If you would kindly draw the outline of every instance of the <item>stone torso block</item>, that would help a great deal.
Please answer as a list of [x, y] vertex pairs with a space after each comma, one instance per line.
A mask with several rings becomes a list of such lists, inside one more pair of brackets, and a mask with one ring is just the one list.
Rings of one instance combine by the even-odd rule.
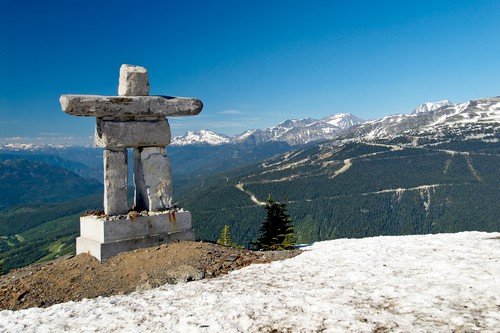
[[127, 148], [148, 147], [164, 147], [170, 144], [171, 138], [171, 134], [170, 127], [166, 119], [151, 121], [109, 121], [98, 118], [96, 122], [96, 127], [94, 139], [94, 144], [99, 147], [115, 150], [122, 150]]

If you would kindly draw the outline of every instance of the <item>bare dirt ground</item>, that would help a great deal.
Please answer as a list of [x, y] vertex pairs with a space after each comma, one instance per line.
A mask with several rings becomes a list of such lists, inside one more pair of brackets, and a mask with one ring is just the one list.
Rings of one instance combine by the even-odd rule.
[[87, 254], [75, 256], [66, 256], [50, 262], [33, 265], [12, 271], [6, 275], [0, 277], [0, 309], [18, 310], [33, 307], [46, 307], [59, 303], [97, 297], [129, 293], [138, 290], [145, 290], [169, 283], [180, 283], [218, 276], [254, 263], [265, 263], [276, 260], [283, 260], [297, 255], [301, 251], [278, 251], [258, 252], [236, 249], [203, 242], [177, 242], [150, 248], [142, 249], [120, 254], [102, 263]]

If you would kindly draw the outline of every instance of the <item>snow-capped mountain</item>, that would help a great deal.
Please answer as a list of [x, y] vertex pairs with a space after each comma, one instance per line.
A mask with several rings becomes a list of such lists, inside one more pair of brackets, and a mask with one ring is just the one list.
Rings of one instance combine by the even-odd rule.
[[[401, 135], [414, 136], [430, 135], [435, 136], [443, 136], [451, 134], [456, 136], [465, 137], [477, 134], [481, 135], [486, 139], [493, 139], [500, 133], [500, 95], [499, 97], [485, 98], [475, 100], [471, 100], [465, 103], [455, 104], [444, 101], [436, 103], [427, 103], [418, 108], [410, 114], [400, 114], [384, 117], [378, 120], [369, 121], [348, 130], [346, 137], [371, 140], [385, 138], [390, 138]], [[438, 107], [439, 103], [443, 105]]]
[[330, 116], [319, 120], [311, 118], [285, 120], [277, 125], [269, 128], [249, 130], [233, 137], [229, 137], [209, 131], [205, 130], [194, 132], [189, 132], [183, 136], [174, 137], [171, 144], [179, 146], [194, 144], [203, 144], [216, 145], [228, 143], [252, 143], [256, 144], [273, 141], [285, 142], [291, 145], [296, 145], [305, 144], [310, 142], [335, 138], [354, 125], [363, 123], [364, 121], [350, 114], [345, 113]]
[[329, 116], [319, 120], [308, 118], [297, 120], [287, 120], [275, 126], [269, 128], [250, 131], [245, 132], [241, 135], [234, 138], [234, 142], [252, 141], [256, 143], [272, 141], [277, 141], [286, 142], [291, 145], [296, 145], [305, 144], [310, 142], [331, 139], [337, 137], [343, 133], [352, 126], [356, 124], [360, 124], [365, 121], [348, 113]]
[[249, 131], [245, 132], [241, 135], [234, 138], [234, 142], [249, 142], [258, 143], [272, 141], [277, 141], [286, 142], [292, 145], [297, 145], [325, 139], [329, 139], [338, 135], [343, 131], [340, 127], [323, 122], [324, 121], [310, 118], [304, 118], [306, 119], [295, 120], [297, 119], [287, 120], [275, 126], [268, 128]]
[[442, 101], [432, 102], [427, 102], [415, 108], [412, 114], [415, 114], [428, 112], [436, 110], [442, 107], [449, 106], [454, 106], [454, 103], [453, 103], [448, 100], [440, 100]]
[[236, 136], [232, 141], [237, 143], [248, 142], [259, 143], [273, 141], [279, 141], [286, 142], [292, 145], [302, 144], [313, 141], [325, 138], [332, 132], [338, 132], [338, 128], [335, 126], [327, 124], [312, 118], [306, 118], [304, 119], [298, 119], [286, 120], [273, 127], [248, 131], [245, 132], [241, 135]]
[[227, 136], [210, 131], [206, 130], [201, 130], [199, 131], [188, 131], [185, 135], [181, 136], [177, 136], [172, 139], [171, 145], [176, 146], [192, 145], [199, 144], [218, 145], [228, 143], [232, 140]]
[[0, 144], [0, 152], [1, 150], [12, 151], [26, 151], [30, 152], [50, 150], [59, 149], [65, 149], [69, 147], [70, 147], [70, 145], [60, 144], [46, 144], [26, 143], [8, 143], [4, 144]]
[[322, 121], [340, 128], [343, 130], [345, 130], [355, 125], [361, 124], [361, 123], [365, 122], [364, 120], [353, 115], [349, 113], [340, 113], [342, 114], [337, 114], [323, 118]]

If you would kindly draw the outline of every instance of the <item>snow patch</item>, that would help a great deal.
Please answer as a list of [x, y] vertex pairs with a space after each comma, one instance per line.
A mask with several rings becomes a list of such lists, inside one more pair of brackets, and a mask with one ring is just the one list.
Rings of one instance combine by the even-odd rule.
[[360, 239], [344, 239], [315, 243], [299, 256], [283, 261], [250, 266], [220, 278], [175, 285], [166, 285], [156, 289], [119, 296], [65, 303], [43, 309], [35, 308], [13, 312], [0, 311], [0, 331], [29, 333], [35, 332], [239, 332], [286, 331], [372, 332], [377, 331], [406, 332], [439, 332], [466, 331], [497, 332], [500, 325], [500, 233], [464, 232], [455, 234], [379, 237]]

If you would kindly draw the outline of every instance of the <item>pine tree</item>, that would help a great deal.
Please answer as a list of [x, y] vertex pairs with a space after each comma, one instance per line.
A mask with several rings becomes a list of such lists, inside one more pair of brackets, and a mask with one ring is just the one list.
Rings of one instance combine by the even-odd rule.
[[224, 246], [230, 246], [231, 242], [230, 236], [229, 225], [224, 225], [222, 229], [221, 234], [218, 240], [217, 239], [217, 244]]
[[280, 250], [293, 248], [294, 243], [294, 233], [291, 219], [287, 212], [286, 205], [282, 203], [277, 202], [269, 195], [265, 208], [267, 212], [266, 217], [259, 230], [262, 234], [254, 245], [259, 249], [266, 250]]
[[232, 241], [230, 234], [230, 229], [229, 225], [224, 225], [219, 238], [217, 241], [217, 244], [224, 246], [237, 248], [238, 249], [243, 249], [244, 247]]

